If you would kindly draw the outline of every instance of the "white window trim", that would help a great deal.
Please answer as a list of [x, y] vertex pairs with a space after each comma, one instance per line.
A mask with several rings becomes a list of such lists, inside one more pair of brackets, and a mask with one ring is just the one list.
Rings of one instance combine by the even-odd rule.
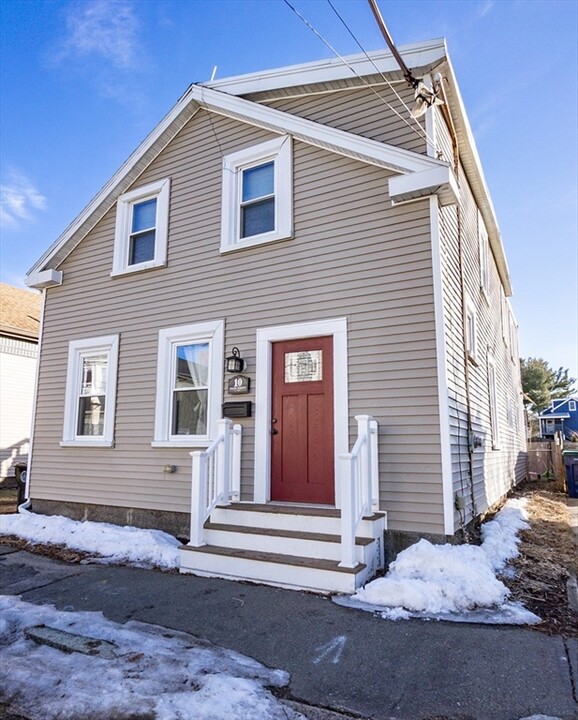
[[500, 431], [499, 422], [498, 399], [498, 391], [495, 359], [489, 355], [488, 358], [488, 385], [490, 412], [490, 420], [492, 444], [492, 450], [500, 450]]
[[568, 406], [568, 411], [571, 412], [575, 412], [576, 410], [577, 405], [575, 400], [570, 400]]
[[[68, 357], [63, 430], [63, 438], [60, 444], [63, 447], [82, 446], [89, 447], [112, 447], [114, 443], [114, 427], [118, 360], [119, 338], [118, 334], [70, 341]], [[78, 415], [78, 401], [81, 378], [82, 364], [82, 358], [88, 355], [105, 352], [108, 354], [106, 396], [103, 436], [92, 436], [78, 435], [77, 431]]]
[[[292, 141], [291, 136], [287, 135], [228, 155], [223, 158], [223, 166], [221, 236], [221, 253], [225, 253], [272, 242], [291, 238], [293, 233], [293, 204]], [[246, 238], [240, 238], [240, 212], [243, 171], [253, 166], [257, 166], [274, 160], [275, 230]]]
[[[151, 447], [207, 447], [217, 434], [217, 423], [221, 416], [221, 408], [223, 396], [224, 354], [224, 320], [217, 320], [163, 329], [159, 331], [154, 437]], [[172, 388], [173, 348], [178, 344], [204, 341], [210, 343], [209, 376], [208, 384], [209, 388], [207, 415], [207, 435], [171, 436], [171, 404]]]
[[490, 260], [489, 241], [488, 234], [481, 214], [478, 210], [478, 233], [479, 253], [480, 275], [480, 286], [483, 296], [489, 305], [490, 300]]
[[[477, 312], [475, 306], [469, 297], [466, 296], [464, 318], [464, 333], [467, 355], [470, 360], [477, 364], [478, 360], [478, 327]], [[470, 316], [472, 319], [472, 332], [470, 338], [469, 324], [468, 320]]]
[[[123, 275], [166, 266], [167, 254], [170, 179], [167, 178], [135, 189], [120, 196], [117, 201], [117, 207], [112, 277]], [[156, 199], [155, 247], [153, 259], [145, 262], [129, 265], [129, 251], [132, 215], [132, 208], [136, 203]]]
[[339, 455], [349, 452], [348, 358], [347, 337], [347, 318], [336, 318], [257, 329], [256, 389], [255, 400], [255, 468], [254, 503], [265, 503], [270, 501], [271, 458], [270, 436], [271, 418], [272, 369], [272, 343], [279, 341], [333, 335], [334, 419], [335, 495], [336, 507], [340, 508], [340, 493], [341, 489]]

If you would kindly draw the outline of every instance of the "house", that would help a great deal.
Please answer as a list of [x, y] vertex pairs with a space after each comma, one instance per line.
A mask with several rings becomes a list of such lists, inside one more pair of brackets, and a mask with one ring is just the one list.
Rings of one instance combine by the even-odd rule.
[[28, 284], [44, 291], [45, 301], [30, 491], [33, 511], [164, 529], [188, 541], [181, 551], [182, 571], [327, 591], [352, 591], [396, 552], [419, 537], [451, 541], [526, 475], [526, 452], [515, 319], [510, 306], [511, 282], [494, 210], [444, 40], [401, 47], [402, 56], [415, 75], [446, 97], [414, 121], [404, 106], [415, 102], [393, 57], [387, 52], [307, 64], [190, 86], [173, 108], [79, 216], [29, 271]]
[[566, 398], [553, 400], [550, 406], [538, 415], [540, 427], [540, 437], [548, 439], [553, 439], [557, 433], [560, 433], [564, 439], [575, 442], [578, 441], [578, 397], [575, 396]]
[[0, 282], [0, 486], [4, 488], [14, 484], [14, 480], [27, 465], [36, 375], [38, 335], [41, 310], [41, 294]]

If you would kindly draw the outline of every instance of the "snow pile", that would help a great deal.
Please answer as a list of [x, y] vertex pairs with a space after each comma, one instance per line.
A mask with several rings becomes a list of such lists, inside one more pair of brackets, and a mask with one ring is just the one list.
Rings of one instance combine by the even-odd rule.
[[434, 545], [423, 539], [399, 554], [385, 577], [374, 580], [356, 593], [352, 598], [351, 606], [372, 605], [387, 608], [383, 616], [392, 619], [401, 619], [417, 615], [435, 617], [447, 614], [463, 614], [479, 608], [498, 608], [505, 611], [509, 622], [536, 622], [537, 618], [518, 606], [505, 604], [510, 591], [496, 576], [496, 572], [503, 570], [507, 562], [517, 556], [519, 540], [516, 533], [528, 526], [524, 500], [509, 500], [494, 520], [482, 525], [482, 545]]
[[[49, 606], [34, 606], [14, 597], [0, 597], [0, 682], [1, 698], [33, 720], [50, 720], [54, 718], [92, 717], [101, 718], [146, 716], [164, 720], [230, 720], [252, 718], [263, 720], [303, 720], [301, 715], [280, 704], [266, 687], [283, 687], [290, 679], [286, 672], [267, 668], [250, 658], [176, 631], [132, 621], [122, 625], [106, 620], [99, 612], [60, 612]], [[25, 639], [24, 628], [41, 624], [78, 634], [113, 642], [118, 648], [117, 658], [109, 659], [57, 650]]]
[[48, 516], [25, 512], [21, 514], [5, 515], [0, 516], [0, 535], [13, 535], [35, 544], [64, 545], [70, 549], [100, 556], [99, 561], [114, 564], [127, 564], [139, 567], [159, 567], [165, 569], [179, 568], [179, 540], [162, 531], [86, 521], [76, 521], [60, 516]]

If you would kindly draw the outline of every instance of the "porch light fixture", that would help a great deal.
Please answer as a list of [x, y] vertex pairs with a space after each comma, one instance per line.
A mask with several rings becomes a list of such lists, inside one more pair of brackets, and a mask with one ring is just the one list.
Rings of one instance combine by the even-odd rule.
[[240, 350], [236, 347], [232, 347], [232, 354], [226, 358], [226, 368], [227, 372], [232, 373], [238, 373], [243, 371], [245, 367], [245, 362], [240, 356]]

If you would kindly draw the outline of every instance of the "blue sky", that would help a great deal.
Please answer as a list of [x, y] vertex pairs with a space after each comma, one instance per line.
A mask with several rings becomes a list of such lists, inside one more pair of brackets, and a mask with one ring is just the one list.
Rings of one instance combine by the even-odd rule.
[[[192, 82], [208, 81], [216, 64], [218, 78], [333, 56], [282, 0], [0, 0], [1, 41], [0, 74], [2, 103], [0, 120], [2, 205], [1, 224], [1, 281], [21, 285], [26, 271], [69, 224]], [[564, 366], [578, 377], [577, 78], [577, 0], [379, 0], [382, 14], [397, 45], [446, 36], [498, 217], [514, 286], [513, 306], [519, 323], [521, 356], [543, 356], [553, 367]], [[326, 0], [289, 0], [342, 55], [360, 51]], [[331, 0], [366, 50], [384, 49], [384, 43], [365, 0]]]

